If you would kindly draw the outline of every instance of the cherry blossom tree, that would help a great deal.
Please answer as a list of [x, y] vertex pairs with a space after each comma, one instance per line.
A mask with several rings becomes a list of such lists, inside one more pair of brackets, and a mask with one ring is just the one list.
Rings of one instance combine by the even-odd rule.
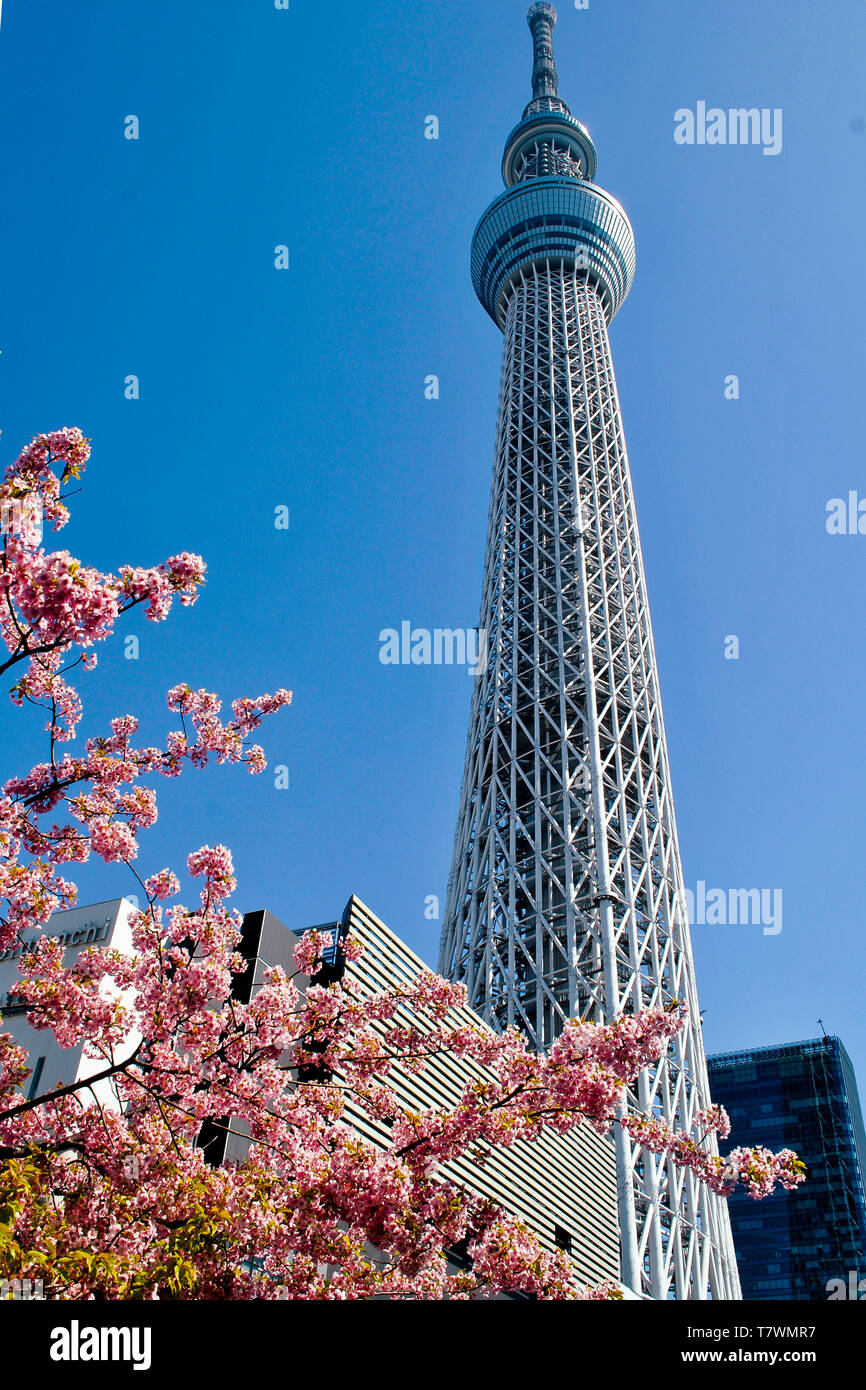
[[[674, 1132], [653, 1114], [615, 1118], [630, 1080], [665, 1051], [684, 1021], [683, 1008], [649, 1009], [604, 1027], [574, 1019], [544, 1056], [531, 1052], [520, 1034], [466, 1026], [464, 990], [428, 972], [396, 989], [367, 994], [355, 982], [315, 983], [329, 940], [315, 931], [300, 939], [294, 977], [275, 967], [247, 1005], [233, 996], [232, 980], [246, 965], [239, 953], [241, 917], [227, 903], [236, 886], [229, 849], [206, 845], [187, 857], [188, 873], [202, 881], [198, 905], [181, 906], [179, 881], [170, 869], [138, 874], [139, 837], [158, 817], [153, 782], [216, 761], [263, 771], [264, 751], [250, 740], [264, 718], [290, 703], [289, 691], [235, 700], [226, 719], [216, 695], [181, 684], [168, 691], [167, 705], [179, 724], [159, 746], [136, 746], [137, 720], [127, 713], [112, 719], [109, 732], [76, 745], [83, 704], [69, 672], [96, 667], [96, 651], [130, 609], [142, 604], [153, 623], [197, 599], [206, 571], [201, 557], [183, 552], [156, 566], [103, 574], [62, 551], [43, 550], [34, 515], [60, 529], [68, 519], [64, 487], [82, 476], [90, 446], [79, 430], [65, 429], [35, 438], [7, 470], [0, 491], [4, 527], [0, 611], [13, 703], [46, 713], [47, 760], [5, 782], [0, 799], [0, 951], [24, 946], [15, 996], [32, 1027], [50, 1031], [62, 1047], [82, 1043], [94, 1069], [87, 1078], [25, 1098], [31, 1060], [8, 1033], [0, 1033], [0, 1278], [40, 1280], [49, 1299], [251, 1299], [468, 1298], [512, 1291], [558, 1299], [618, 1297], [614, 1287], [581, 1288], [564, 1253], [550, 1252], [500, 1208], [443, 1178], [442, 1167], [455, 1157], [586, 1124], [603, 1133], [619, 1121], [650, 1150], [667, 1153], [723, 1196], [743, 1183], [756, 1198], [803, 1181], [803, 1166], [793, 1153], [741, 1148], [720, 1159], [711, 1136], [727, 1137], [728, 1119], [716, 1106], [702, 1112], [692, 1133]], [[66, 866], [92, 858], [128, 865], [144, 905], [132, 915], [132, 952], [88, 945], [67, 966], [62, 944], [42, 931], [51, 913], [74, 905], [77, 893]], [[443, 1051], [468, 1060], [476, 1070], [454, 1109], [408, 1113], [398, 1102], [388, 1078], [396, 1065], [422, 1070], [428, 1058]], [[246, 1161], [214, 1167], [197, 1141], [205, 1124], [241, 1132], [250, 1142]], [[374, 1148], [345, 1120], [349, 1101], [390, 1126], [390, 1146]], [[456, 1249], [468, 1257], [457, 1270], [445, 1253]], [[361, 948], [350, 938], [341, 947], [350, 960]]]

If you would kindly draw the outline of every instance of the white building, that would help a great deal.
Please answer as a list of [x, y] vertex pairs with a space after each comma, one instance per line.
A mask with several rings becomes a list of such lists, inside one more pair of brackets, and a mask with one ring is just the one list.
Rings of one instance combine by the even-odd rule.
[[[50, 1030], [37, 1030], [27, 1022], [25, 1005], [16, 1002], [15, 989], [21, 978], [21, 957], [39, 936], [26, 934], [18, 948], [0, 953], [0, 1031], [10, 1033], [16, 1042], [28, 1050], [32, 1072], [26, 1084], [27, 1098], [55, 1087], [86, 1078], [103, 1069], [105, 1062], [84, 1056], [83, 1041], [68, 1048], [61, 1047]], [[78, 907], [53, 914], [44, 933], [65, 942], [64, 964], [70, 966], [83, 948], [91, 945], [108, 946], [131, 953], [132, 945], [129, 917], [135, 910], [132, 903], [123, 897], [95, 904]], [[95, 1088], [100, 1100], [111, 1101], [107, 1083], [101, 1083]], [[136, 1044], [136, 1037], [129, 1036], [130, 1051]]]

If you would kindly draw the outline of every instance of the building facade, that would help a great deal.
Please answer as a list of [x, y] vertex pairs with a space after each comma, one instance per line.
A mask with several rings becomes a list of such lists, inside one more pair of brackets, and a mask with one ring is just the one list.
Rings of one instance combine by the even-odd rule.
[[714, 1055], [707, 1059], [714, 1098], [726, 1107], [732, 1122], [731, 1144], [794, 1149], [807, 1166], [807, 1181], [800, 1190], [778, 1191], [758, 1204], [743, 1189], [730, 1198], [730, 1214], [744, 1298], [751, 1300], [821, 1300], [866, 1296], [866, 1138], [855, 1076], [846, 1050], [837, 1037], [825, 1036], [805, 1041]]
[[[101, 1060], [84, 1056], [83, 1042], [69, 1048], [61, 1047], [50, 1030], [36, 1030], [27, 1022], [25, 1005], [16, 1002], [15, 987], [22, 976], [19, 967], [30, 943], [39, 938], [25, 932], [24, 940], [15, 948], [0, 954], [0, 1029], [12, 1035], [16, 1043], [27, 1049], [32, 1070], [27, 1085], [27, 1099], [59, 1085], [66, 1085], [93, 1075], [105, 1065]], [[133, 948], [129, 921], [134, 905], [124, 897], [92, 905], [78, 907], [52, 914], [43, 934], [60, 939], [64, 945], [64, 966], [71, 966], [81, 949], [91, 945], [109, 947], [128, 953]], [[109, 1082], [102, 1082], [93, 1087], [97, 1097], [105, 1103], [113, 1103]], [[131, 1052], [139, 1040], [132, 1034], [129, 1039]]]
[[[564, 1249], [573, 1264], [576, 1279], [583, 1283], [620, 1282], [615, 1156], [612, 1142], [586, 1127], [562, 1136], [548, 1130], [536, 1141], [493, 1151], [483, 1166], [466, 1156], [442, 1166], [443, 1177], [499, 1204], [537, 1236], [544, 1249]], [[344, 981], [366, 995], [400, 986], [428, 967], [354, 895], [348, 902], [340, 920], [318, 925], [317, 930], [332, 933], [334, 945], [328, 979]], [[420, 1074], [394, 1064], [388, 1080], [403, 1107], [416, 1110], [455, 1104], [468, 1080], [483, 1072], [475, 1063], [446, 1056], [433, 1056]], [[237, 995], [243, 1002], [251, 998], [268, 967], [279, 965], [293, 974], [293, 952], [299, 938], [267, 910], [245, 916], [241, 947], [248, 969], [237, 980]], [[242, 1161], [248, 1147], [241, 1128], [232, 1123], [230, 1135], [212, 1128], [202, 1136], [210, 1162]], [[390, 1129], [351, 1103], [346, 1118], [365, 1140], [381, 1148], [390, 1146]], [[360, 960], [345, 963], [337, 945], [348, 934], [364, 946]], [[478, 1026], [482, 1022], [469, 1008], [455, 1013], [453, 1021]], [[398, 1016], [398, 1022], [420, 1024], [421, 1019]], [[302, 976], [296, 982], [302, 989], [306, 982]], [[380, 1024], [384, 1037], [390, 1024]]]
[[[608, 1021], [618, 1014], [679, 1001], [688, 1005], [689, 1022], [657, 1066], [642, 1072], [628, 1103], [686, 1129], [709, 1096], [655, 654], [633, 494], [608, 331], [632, 284], [636, 256], [632, 227], [620, 203], [596, 183], [597, 156], [592, 137], [559, 95], [553, 48], [554, 7], [540, 2], [528, 10], [533, 42], [532, 98], [506, 142], [501, 171], [507, 189], [486, 210], [474, 234], [471, 263], [475, 293], [505, 336], [480, 624], [487, 637], [487, 661], [475, 684], [439, 964], [441, 973], [466, 983], [471, 1006], [493, 1027], [519, 1026], [539, 1049], [549, 1046], [570, 1016]], [[655, 1298], [737, 1298], [739, 1287], [726, 1206], [681, 1168], [636, 1146], [617, 1126], [622, 1279], [630, 1288]]]

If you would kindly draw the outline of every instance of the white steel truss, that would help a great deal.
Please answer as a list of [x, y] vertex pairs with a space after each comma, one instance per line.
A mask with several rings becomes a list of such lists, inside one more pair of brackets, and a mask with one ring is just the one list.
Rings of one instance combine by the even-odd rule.
[[[463, 785], [440, 957], [441, 972], [467, 983], [470, 1005], [496, 1027], [518, 1025], [539, 1049], [547, 1048], [570, 1016], [609, 1021], [616, 1013], [682, 1001], [690, 1019], [659, 1064], [642, 1072], [628, 1103], [686, 1128], [709, 1096], [654, 648], [632, 489], [603, 301], [591, 274], [550, 256], [523, 267], [508, 292], [495, 464], [480, 622], [488, 634], [488, 662], [475, 683]], [[692, 1174], [636, 1146], [617, 1126], [623, 1281], [653, 1298], [739, 1298], [740, 1293], [726, 1204], [698, 1184]]]

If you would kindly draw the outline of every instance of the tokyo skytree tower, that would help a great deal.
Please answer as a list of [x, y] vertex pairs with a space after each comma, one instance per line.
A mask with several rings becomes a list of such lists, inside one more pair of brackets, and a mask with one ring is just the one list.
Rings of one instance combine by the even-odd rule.
[[[636, 265], [632, 227], [620, 204], [594, 182], [598, 160], [591, 136], [560, 97], [553, 55], [555, 8], [540, 2], [527, 13], [534, 46], [533, 97], [506, 143], [502, 169], [506, 190], [486, 210], [474, 234], [471, 264], [475, 293], [505, 336], [480, 625], [488, 633], [488, 665], [476, 679], [439, 968], [467, 985], [470, 1004], [496, 1028], [517, 1024], [540, 1050], [550, 1045], [569, 1016], [608, 1021], [617, 1013], [682, 1001], [690, 1019], [659, 1064], [642, 1072], [629, 1097], [630, 1105], [687, 1128], [709, 1096], [655, 654], [630, 474], [607, 328], [629, 292]], [[623, 1283], [655, 1299], [741, 1297], [726, 1203], [702, 1187], [691, 1173], [645, 1151], [616, 1126]]]

